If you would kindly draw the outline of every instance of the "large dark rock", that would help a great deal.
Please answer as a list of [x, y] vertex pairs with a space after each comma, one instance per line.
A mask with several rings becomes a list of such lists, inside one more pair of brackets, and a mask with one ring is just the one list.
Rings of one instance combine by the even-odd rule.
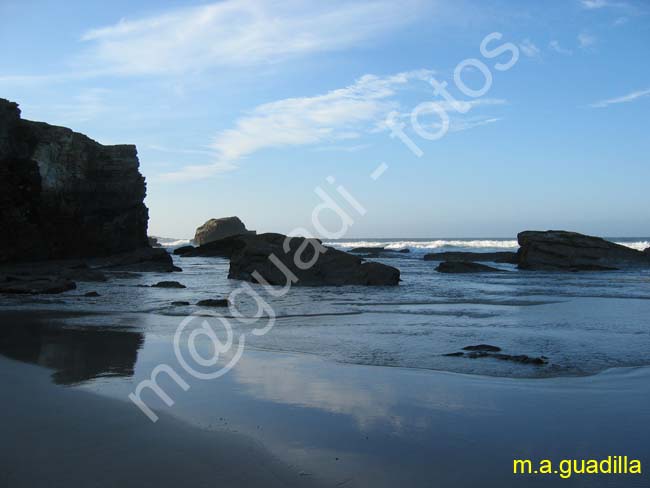
[[329, 247], [323, 246], [319, 240], [299, 237], [290, 238], [280, 234], [269, 233], [256, 236], [240, 236], [232, 239], [223, 247], [232, 250], [229, 274], [229, 278], [256, 282], [255, 272], [270, 285], [286, 285], [289, 279], [297, 286], [358, 285], [395, 285], [399, 284], [400, 272], [397, 268], [374, 262], [367, 262], [357, 256]]
[[517, 235], [520, 246], [519, 255], [519, 268], [537, 270], [608, 270], [631, 267], [650, 265], [650, 257], [645, 253], [597, 237], [589, 236], [573, 232], [559, 231], [525, 231]]
[[247, 230], [243, 222], [237, 217], [225, 217], [227, 218], [210, 219], [197, 229], [195, 234], [194, 241], [197, 245], [201, 246], [214, 241], [237, 235], [255, 234], [255, 231], [251, 231]]
[[242, 248], [245, 244], [246, 240], [246, 236], [237, 235], [210, 242], [201, 246], [189, 248], [182, 251], [181, 256], [186, 257], [217, 257], [230, 258], [234, 252]]
[[105, 256], [148, 246], [147, 233], [148, 211], [143, 202], [145, 195], [145, 181], [138, 169], [139, 165], [135, 145], [105, 146], [69, 129], [21, 119], [18, 105], [0, 98], [0, 228], [4, 230], [0, 245], [0, 261], [46, 259], [78, 257]]
[[438, 252], [426, 254], [423, 259], [426, 261], [449, 261], [490, 262], [516, 264], [518, 263], [518, 256], [516, 252]]
[[472, 262], [456, 261], [440, 263], [436, 269], [436, 271], [443, 273], [473, 273], [496, 272], [500, 272], [501, 270], [481, 264]]

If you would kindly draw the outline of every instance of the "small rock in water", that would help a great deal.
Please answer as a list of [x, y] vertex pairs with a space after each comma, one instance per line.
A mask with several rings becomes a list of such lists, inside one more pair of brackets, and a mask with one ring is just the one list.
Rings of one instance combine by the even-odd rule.
[[442, 273], [472, 273], [495, 272], [500, 272], [501, 270], [481, 264], [472, 262], [460, 261], [446, 261], [439, 264], [435, 271]]
[[91, 291], [84, 294], [84, 297], [98, 297], [101, 295], [97, 292], [95, 291]]
[[195, 247], [191, 245], [187, 245], [178, 248], [173, 251], [174, 256], [175, 255], [183, 255], [193, 251]]
[[492, 358], [500, 360], [515, 362], [523, 364], [540, 365], [548, 364], [548, 358], [544, 356], [534, 357], [523, 355], [513, 355], [500, 353], [501, 349], [495, 346], [484, 344], [462, 348], [467, 352], [457, 352], [445, 354], [443, 355], [447, 357], [463, 357], [472, 359], [483, 358]]
[[172, 305], [177, 306], [189, 306], [190, 304], [189, 302], [185, 301], [176, 301], [172, 302]]
[[160, 282], [150, 286], [153, 286], [151, 287], [166, 288], [186, 288], [186, 286], [178, 282], [174, 281], [162, 281]]
[[478, 345], [473, 345], [464, 347], [463, 350], [468, 351], [474, 351], [495, 352], [500, 352], [501, 350], [502, 349], [496, 346], [485, 344], [480, 344]]
[[205, 299], [207, 300], [202, 300], [198, 302], [197, 303], [198, 306], [209, 307], [225, 307], [229, 306], [229, 301], [226, 299]]

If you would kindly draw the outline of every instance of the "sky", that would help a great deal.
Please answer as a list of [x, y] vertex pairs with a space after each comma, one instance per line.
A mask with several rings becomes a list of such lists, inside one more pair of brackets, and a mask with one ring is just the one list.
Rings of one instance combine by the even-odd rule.
[[341, 237], [511, 237], [526, 229], [563, 229], [605, 236], [650, 236], [648, 185], [650, 178], [650, 2], [643, 0], [569, 0], [531, 1], [477, 0], [326, 1], [270, 0], [179, 1], [0, 0], [0, 97], [20, 103], [24, 118], [67, 126], [105, 144], [136, 144], [147, 187], [151, 235], [187, 238], [208, 218], [238, 215], [250, 229], [288, 233], [300, 229], [313, 235], [341, 233]]

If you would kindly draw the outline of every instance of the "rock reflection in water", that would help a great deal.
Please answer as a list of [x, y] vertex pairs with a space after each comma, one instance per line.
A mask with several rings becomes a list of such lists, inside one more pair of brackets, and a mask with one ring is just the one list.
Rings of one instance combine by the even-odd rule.
[[10, 358], [54, 369], [53, 379], [55, 383], [67, 385], [80, 383], [100, 377], [115, 376], [132, 376], [138, 353], [144, 342], [144, 336], [137, 332], [96, 327], [80, 328], [67, 328], [62, 324], [48, 319], [42, 316], [32, 316], [23, 313], [19, 315], [10, 316], [4, 315], [0, 316], [0, 353]]

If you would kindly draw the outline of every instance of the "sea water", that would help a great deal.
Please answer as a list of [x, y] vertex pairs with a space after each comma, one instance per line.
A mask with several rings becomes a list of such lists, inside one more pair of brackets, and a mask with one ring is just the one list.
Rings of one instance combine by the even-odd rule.
[[[211, 310], [228, 318], [236, 333], [246, 334], [246, 348], [316, 355], [335, 362], [440, 370], [474, 374], [517, 377], [573, 376], [593, 374], [612, 367], [650, 365], [650, 269], [578, 273], [517, 270], [515, 265], [487, 263], [500, 269], [500, 273], [446, 275], [435, 271], [438, 262], [422, 260], [425, 253], [448, 251], [516, 251], [515, 239], [365, 239], [325, 242], [342, 250], [363, 246], [381, 246], [391, 249], [410, 249], [410, 253], [385, 255], [375, 260], [400, 268], [402, 281], [398, 287], [293, 287], [281, 298], [267, 293], [260, 285], [250, 285], [271, 307], [276, 318], [272, 329], [262, 336], [250, 333], [263, 325], [237, 322], [227, 308]], [[205, 310], [195, 305], [198, 300], [225, 297], [243, 284], [227, 278], [229, 261], [221, 258], [174, 258], [177, 265], [183, 268], [183, 273], [128, 275], [102, 283], [78, 283], [78, 289], [55, 296], [3, 297], [0, 307], [68, 311], [91, 311], [99, 314], [78, 320], [79, 325], [118, 328], [138, 327], [143, 334], [171, 339], [177, 327], [187, 316]], [[499, 346], [504, 354], [549, 358], [546, 365], [530, 365], [490, 358], [451, 357], [447, 355], [479, 343]], [[636, 249], [650, 247], [650, 238], [625, 239], [610, 239]], [[159, 281], [172, 279], [184, 283], [186, 289], [163, 289], [146, 287]], [[237, 305], [245, 315], [257, 310], [255, 302], [243, 295]], [[100, 297], [90, 298], [82, 296], [87, 291], [99, 291]], [[190, 306], [172, 306], [173, 301], [188, 301]]]

